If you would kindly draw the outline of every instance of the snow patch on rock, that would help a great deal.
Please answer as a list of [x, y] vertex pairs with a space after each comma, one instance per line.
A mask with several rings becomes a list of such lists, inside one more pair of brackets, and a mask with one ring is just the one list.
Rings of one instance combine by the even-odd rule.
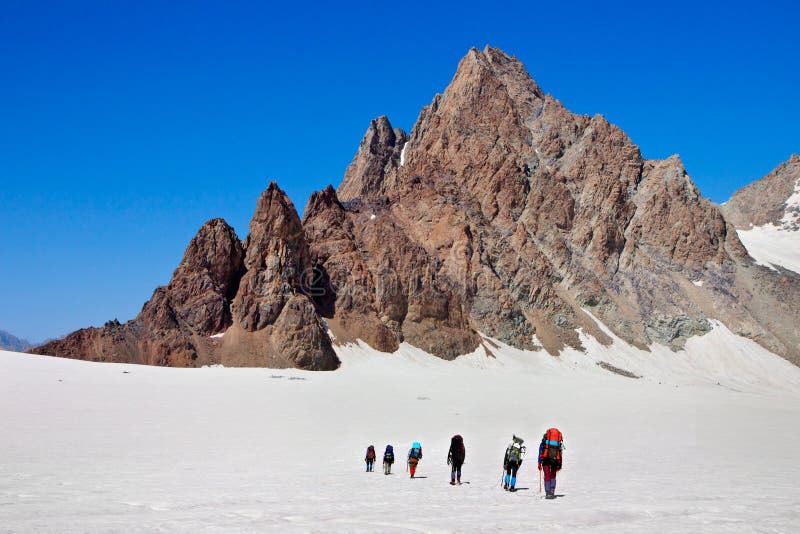
[[800, 273], [800, 232], [787, 230], [770, 223], [747, 230], [737, 230], [738, 236], [750, 255], [755, 259], [757, 264], [776, 270], [775, 265]]

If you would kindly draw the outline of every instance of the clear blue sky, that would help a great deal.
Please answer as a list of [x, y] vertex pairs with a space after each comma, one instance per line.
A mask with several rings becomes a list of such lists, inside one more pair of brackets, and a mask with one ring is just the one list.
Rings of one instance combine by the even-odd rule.
[[275, 178], [302, 211], [309, 194], [331, 182], [337, 186], [371, 117], [386, 113], [395, 126], [410, 130], [421, 108], [446, 87], [459, 60], [470, 47], [491, 44], [519, 57], [539, 84], [576, 113], [601, 113], [627, 131], [648, 158], [662, 158], [678, 152], [704, 195], [721, 203], [737, 188], [761, 176], [800, 148], [800, 39], [797, 32], [800, 10], [794, 2], [665, 2], [657, 6], [639, 2], [518, 2], [496, 7], [490, 2], [459, 2], [325, 3], [95, 1], [91, 2], [0, 1], [0, 223], [2, 227], [0, 328], [35, 341], [115, 318], [132, 319], [157, 286], [167, 283], [189, 240], [206, 219], [223, 216], [244, 239], [257, 195]]

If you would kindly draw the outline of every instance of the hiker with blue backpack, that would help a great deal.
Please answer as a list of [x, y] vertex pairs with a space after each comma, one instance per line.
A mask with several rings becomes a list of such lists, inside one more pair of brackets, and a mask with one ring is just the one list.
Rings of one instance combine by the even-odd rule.
[[407, 468], [410, 472], [410, 477], [413, 478], [415, 477], [415, 473], [419, 462], [422, 458], [422, 450], [420, 442], [413, 442], [411, 449], [409, 450], [407, 462]]
[[555, 499], [556, 476], [562, 465], [562, 453], [564, 448], [563, 441], [563, 434], [556, 428], [550, 428], [545, 433], [543, 437], [539, 448], [538, 467], [540, 474], [543, 470], [546, 499]]
[[525, 452], [524, 440], [513, 434], [512, 441], [508, 446], [505, 453], [503, 467], [504, 471], [503, 484], [504, 489], [511, 492], [515, 492], [516, 479], [518, 470], [521, 466]]
[[384, 453], [383, 460], [384, 474], [388, 476], [391, 472], [391, 467], [394, 462], [394, 458], [393, 447], [392, 445], [387, 445]]

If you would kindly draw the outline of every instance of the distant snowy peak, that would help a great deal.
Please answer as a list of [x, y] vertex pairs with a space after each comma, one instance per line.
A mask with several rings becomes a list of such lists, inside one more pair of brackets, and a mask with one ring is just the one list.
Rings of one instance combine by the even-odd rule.
[[727, 218], [736, 228], [740, 239], [749, 253], [757, 263], [774, 269], [778, 266], [800, 273], [800, 157], [796, 153], [788, 161], [783, 163], [766, 176], [736, 192], [721, 208]]

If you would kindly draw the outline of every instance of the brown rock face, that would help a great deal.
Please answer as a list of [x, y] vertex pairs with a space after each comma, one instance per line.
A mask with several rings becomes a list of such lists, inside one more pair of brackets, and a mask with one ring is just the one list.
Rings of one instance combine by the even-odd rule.
[[760, 226], [770, 223], [791, 230], [800, 230], [800, 208], [789, 207], [787, 212], [787, 200], [800, 186], [800, 156], [794, 153], [789, 160], [781, 164], [766, 176], [747, 186], [737, 191], [721, 208], [727, 219], [738, 229], [747, 230], [755, 226]]
[[431, 265], [433, 261], [424, 248], [412, 242], [387, 210], [354, 203], [346, 210], [338, 200], [331, 186], [324, 191], [313, 195], [304, 214], [304, 224], [320, 279], [327, 280], [328, 293], [335, 298], [326, 306], [328, 321], [339, 341], [363, 340], [381, 351], [394, 351], [403, 340], [445, 359], [451, 359], [475, 349], [479, 342], [478, 336], [471, 328], [465, 312], [463, 299], [448, 286], [448, 280], [437, 278]]
[[34, 353], [97, 361], [106, 361], [175, 366], [192, 366], [211, 362], [205, 340], [212, 334], [225, 330], [231, 323], [230, 302], [237, 289], [243, 270], [243, 249], [233, 229], [221, 219], [214, 219], [204, 224], [190, 243], [168, 286], [158, 288], [135, 319], [123, 325], [111, 320], [102, 328], [87, 328], [34, 349]]
[[[336, 369], [339, 363], [322, 322], [316, 313], [309, 291], [314, 290], [309, 252], [301, 222], [293, 205], [284, 192], [273, 181], [259, 199], [250, 227], [250, 233], [244, 244], [246, 252], [244, 263], [246, 270], [232, 304], [232, 313], [237, 326], [245, 332], [265, 331], [267, 339], [255, 335], [254, 343], [267, 345], [262, 352], [266, 359], [261, 360], [257, 351], [250, 351], [257, 360], [249, 363], [274, 366], [274, 362], [283, 359], [298, 367], [322, 370]], [[225, 347], [225, 354], [235, 354], [237, 347]], [[243, 341], [249, 338], [243, 333], [239, 337]]]
[[[404, 341], [448, 360], [472, 351], [481, 343], [479, 331], [519, 348], [544, 349], [554, 354], [567, 346], [581, 348], [578, 328], [605, 343], [611, 341], [589, 317], [588, 310], [624, 339], [643, 348], [655, 342], [678, 348], [690, 337], [708, 332], [713, 319], [800, 364], [800, 275], [757, 267], [738, 239], [734, 226], [784, 218], [786, 201], [800, 176], [800, 158], [794, 157], [763, 180], [738, 194], [723, 211], [701, 196], [676, 155], [665, 160], [646, 160], [625, 133], [601, 116], [577, 116], [539, 88], [518, 60], [488, 46], [484, 51], [473, 49], [463, 58], [448, 88], [423, 109], [410, 135], [393, 127], [385, 116], [372, 121], [338, 191], [330, 187], [311, 196], [302, 224], [291, 202], [274, 183], [260, 196], [244, 247], [223, 220], [207, 222], [192, 242], [168, 287], [158, 288], [135, 321], [79, 331], [36, 352], [91, 359], [190, 366], [210, 363], [334, 370], [339, 365], [324, 323], [341, 343], [363, 340], [381, 351], [394, 351]], [[225, 331], [221, 339], [208, 336]]]
[[400, 129], [392, 128], [387, 116], [381, 116], [372, 121], [359, 147], [357, 154], [346, 170], [345, 179], [340, 187], [339, 194], [343, 199], [348, 200], [355, 198], [361, 198], [365, 200], [380, 200], [383, 196], [385, 191], [395, 179], [397, 170], [401, 161], [402, 149], [406, 142], [406, 133]]
[[[244, 248], [232, 229], [220, 218], [205, 223], [187, 247], [184, 257], [167, 286], [158, 288], [135, 319], [124, 324], [112, 320], [101, 328], [88, 328], [34, 349], [35, 353], [82, 359], [186, 367], [222, 363], [226, 365], [283, 367], [290, 366], [319, 370], [335, 369], [339, 363], [311, 299], [300, 291], [304, 271], [309, 269], [309, 253], [297, 213], [285, 194], [273, 183], [260, 197]], [[225, 332], [221, 339], [209, 336]]]
[[[717, 208], [701, 196], [676, 156], [664, 161], [647, 161], [624, 133], [601, 117], [575, 116], [537, 86], [518, 60], [488, 46], [483, 52], [472, 49], [461, 62], [451, 84], [424, 109], [401, 151], [402, 165], [395, 159], [397, 144], [378, 134], [373, 122], [338, 191], [358, 245], [367, 258], [381, 257], [384, 265], [400, 265], [414, 246], [425, 264], [409, 264], [439, 282], [448, 298], [457, 299], [465, 324], [518, 347], [541, 345], [554, 354], [566, 345], [579, 347], [578, 326], [603, 338], [582, 310], [588, 308], [623, 338], [642, 347], [655, 341], [679, 348], [687, 337], [709, 331], [712, 317], [785, 356], [798, 357], [798, 333], [788, 326], [776, 326], [765, 314], [766, 308], [749, 303], [751, 279], [770, 276], [755, 269], [733, 230]], [[319, 257], [324, 264], [341, 262], [335, 250]], [[308, 234], [313, 251], [322, 242], [315, 231]], [[379, 286], [381, 277], [372, 269], [372, 283]], [[397, 227], [391, 234], [370, 228]], [[358, 215], [364, 212], [376, 215], [374, 222]], [[387, 122], [381, 131], [394, 131]], [[373, 231], [382, 238], [368, 239]], [[691, 282], [703, 280], [702, 288]]]

